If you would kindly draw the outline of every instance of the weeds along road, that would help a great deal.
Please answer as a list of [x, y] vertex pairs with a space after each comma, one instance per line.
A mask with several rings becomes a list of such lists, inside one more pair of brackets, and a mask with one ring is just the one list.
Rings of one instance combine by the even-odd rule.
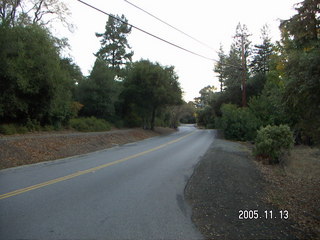
[[190, 125], [180, 127], [180, 131], [170, 135], [157, 137], [97, 152], [75, 157], [4, 170], [0, 171], [0, 239], [201, 239], [202, 237], [191, 221], [191, 210], [184, 200], [184, 187], [200, 157], [204, 154], [214, 139], [214, 131], [208, 130], [199, 130]]

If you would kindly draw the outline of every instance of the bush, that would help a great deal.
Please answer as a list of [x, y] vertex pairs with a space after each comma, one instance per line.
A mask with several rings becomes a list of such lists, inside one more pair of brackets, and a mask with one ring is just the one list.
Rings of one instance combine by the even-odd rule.
[[16, 132], [20, 134], [24, 134], [28, 132], [28, 128], [24, 126], [18, 125], [16, 127]]
[[0, 126], [0, 133], [7, 135], [11, 135], [19, 133], [19, 134], [23, 134], [28, 132], [28, 131], [27, 127], [21, 125], [11, 124], [3, 124], [1, 125]]
[[256, 137], [256, 132], [260, 124], [256, 117], [254, 116], [248, 108], [239, 108], [235, 105], [231, 104], [223, 104], [221, 108], [222, 116], [221, 118], [216, 118], [215, 125], [218, 128], [222, 129], [226, 138], [235, 140], [246, 141], [252, 140]]
[[46, 125], [42, 127], [41, 130], [44, 131], [54, 131], [54, 126], [50, 125]]
[[16, 128], [14, 124], [3, 124], [1, 125], [0, 126], [0, 133], [2, 134], [9, 135], [16, 134], [17, 132]]
[[197, 111], [197, 117], [196, 121], [198, 125], [202, 126], [206, 126], [205, 127], [210, 124], [214, 124], [215, 119], [214, 118], [214, 110], [210, 107], [212, 106], [206, 106], [206, 107]]
[[40, 123], [37, 121], [33, 119], [33, 120], [28, 119], [25, 125], [25, 126], [28, 130], [29, 131], [40, 131], [41, 129]]
[[131, 114], [125, 116], [124, 121], [124, 125], [130, 128], [136, 127], [140, 127], [143, 126], [143, 121], [142, 119], [137, 113], [134, 112], [130, 113]]
[[111, 129], [111, 125], [106, 121], [102, 119], [98, 119], [94, 117], [89, 117], [91, 118], [81, 118], [71, 119], [70, 122], [70, 126], [74, 129], [78, 131], [87, 132], [105, 131], [109, 131]]
[[118, 120], [113, 123], [113, 124], [115, 127], [121, 129], [119, 128], [124, 128], [125, 124], [123, 120]]
[[254, 152], [255, 156], [256, 156], [268, 159], [270, 163], [279, 163], [282, 155], [292, 147], [294, 142], [293, 138], [293, 134], [290, 129], [288, 125], [273, 126], [269, 125], [260, 129], [257, 133], [256, 141], [255, 146]]
[[215, 128], [215, 124], [214, 123], [210, 123], [206, 125], [206, 129], [214, 129]]

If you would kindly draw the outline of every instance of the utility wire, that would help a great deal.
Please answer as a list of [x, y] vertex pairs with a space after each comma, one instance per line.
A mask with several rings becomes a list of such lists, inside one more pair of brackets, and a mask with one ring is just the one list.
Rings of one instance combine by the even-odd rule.
[[131, 2], [127, 1], [129, 0], [124, 0], [124, 1], [143, 12], [154, 18], [168, 26], [177, 31], [190, 38], [204, 46], [211, 49], [212, 50], [216, 50], [207, 44], [199, 40], [183, 31], [177, 28], [165, 21], [161, 19], [149, 12], [136, 5]]
[[[218, 60], [204, 56], [200, 54], [194, 52], [178, 45], [171, 42], [155, 35], [144, 30], [140, 28], [126, 22], [104, 11], [85, 2], [81, 0], [76, 0], [79, 2], [91, 8], [108, 16], [119, 21], [148, 35], [153, 37], [170, 45], [180, 49], [184, 51], [197, 56], [211, 61], [218, 62]], [[228, 64], [221, 64], [227, 66], [228, 66], [239, 69], [239, 66]]]
[[192, 54], [203, 58], [209, 60], [214, 61], [218, 61], [216, 60], [194, 52], [178, 45], [171, 42], [155, 35], [144, 30], [140, 28], [126, 22], [102, 10], [87, 3], [81, 0], [76, 0], [79, 2], [91, 8], [104, 14], [121, 22], [148, 35], [153, 37], [166, 43], [182, 50]]

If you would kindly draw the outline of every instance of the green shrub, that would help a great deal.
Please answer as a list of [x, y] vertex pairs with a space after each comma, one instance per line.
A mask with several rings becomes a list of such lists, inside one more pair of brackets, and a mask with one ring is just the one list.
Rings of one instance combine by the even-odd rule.
[[106, 121], [103, 119], [98, 119], [94, 117], [89, 117], [91, 118], [81, 118], [71, 119], [70, 121], [70, 125], [73, 129], [84, 132], [89, 132], [104, 131], [108, 131], [111, 129], [111, 125]]
[[0, 133], [2, 134], [9, 135], [16, 134], [17, 132], [16, 128], [14, 124], [3, 124], [1, 125], [0, 126]]
[[293, 135], [288, 125], [273, 126], [269, 125], [265, 127], [258, 130], [256, 140], [254, 152], [255, 156], [269, 159], [269, 163], [279, 163], [282, 155], [292, 147], [294, 142]]
[[27, 131], [40, 131], [41, 129], [40, 123], [37, 121], [33, 119], [33, 120], [28, 119], [26, 125], [25, 123], [25, 127], [29, 130]]
[[125, 124], [123, 120], [118, 120], [113, 123], [113, 124], [115, 127], [121, 129], [119, 128], [124, 128]]
[[143, 121], [141, 117], [136, 113], [132, 112], [132, 113], [126, 116], [125, 115], [124, 122], [125, 126], [130, 127], [130, 128], [133, 127], [139, 127], [143, 126]]
[[206, 125], [206, 129], [214, 129], [215, 127], [215, 123], [209, 123]]
[[256, 137], [256, 132], [260, 124], [258, 120], [251, 112], [248, 108], [239, 108], [235, 105], [231, 104], [223, 104], [221, 108], [222, 116], [223, 117], [217, 118], [216, 117], [215, 126], [218, 128], [222, 129], [226, 138], [235, 140], [246, 141], [252, 140]]
[[206, 106], [205, 108], [197, 110], [197, 115], [196, 120], [198, 125], [207, 127], [207, 125], [212, 124], [214, 124], [215, 118], [214, 119], [215, 114], [214, 111], [211, 106]]
[[28, 128], [24, 126], [18, 125], [16, 127], [16, 132], [20, 134], [24, 134], [28, 132]]

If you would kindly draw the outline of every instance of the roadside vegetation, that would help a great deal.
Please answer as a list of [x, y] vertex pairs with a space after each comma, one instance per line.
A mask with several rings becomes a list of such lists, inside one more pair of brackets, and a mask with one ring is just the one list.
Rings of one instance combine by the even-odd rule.
[[[215, 64], [214, 69], [220, 83], [219, 89], [213, 86], [206, 86], [199, 92], [200, 96], [195, 99], [195, 104], [198, 124], [208, 128], [216, 128], [223, 129], [227, 139], [255, 142], [258, 131], [266, 131], [262, 129], [268, 126], [288, 126], [293, 135], [296, 144], [316, 145], [320, 143], [320, 67], [320, 35], [319, 2], [312, 0], [306, 0], [295, 6], [297, 13], [288, 20], [282, 20], [280, 25], [281, 41], [273, 42], [269, 36], [268, 26], [263, 26], [261, 30], [261, 42], [253, 45], [250, 39], [251, 35], [245, 24], [239, 24], [236, 29], [234, 41], [230, 47], [229, 53], [225, 53], [221, 45], [219, 53], [219, 61]], [[243, 85], [243, 72], [246, 77], [246, 105], [242, 103]]]
[[0, 56], [1, 60], [0, 67], [0, 133], [6, 135], [36, 131], [70, 129], [81, 131], [106, 131], [114, 127], [118, 128], [129, 127], [140, 127], [153, 130], [156, 126], [177, 127], [179, 120], [187, 114], [188, 104], [182, 101], [182, 91], [173, 66], [163, 66], [158, 63], [143, 59], [137, 62], [132, 62], [133, 53], [127, 39], [132, 29], [124, 22], [129, 22], [124, 16], [114, 16], [107, 19], [104, 31], [95, 34], [101, 44], [100, 49], [95, 53], [96, 59], [89, 76], [84, 76], [79, 68], [72, 59], [63, 57], [64, 49], [68, 47], [68, 39], [59, 39], [52, 35], [49, 23], [54, 19], [58, 19], [64, 24], [70, 26], [67, 20], [70, 13], [67, 7], [58, 1], [49, 1], [45, 4], [40, 0], [28, 9], [29, 0], [15, 1], [5, 1], [0, 2]]
[[[311, 0], [305, 0], [295, 6], [296, 14], [287, 20], [282, 20], [280, 26], [281, 40], [273, 43], [269, 37], [267, 25], [262, 27], [261, 34], [261, 43], [253, 45], [250, 40], [250, 34], [246, 26], [239, 23], [236, 29], [234, 41], [228, 53], [225, 53], [222, 45], [219, 52], [219, 60], [214, 67], [214, 71], [219, 79], [220, 83], [219, 89], [213, 86], [206, 86], [199, 92], [200, 96], [195, 99], [196, 112], [198, 125], [208, 128], [222, 129], [226, 139], [244, 142], [251, 149], [257, 165], [264, 175], [267, 182], [265, 200], [281, 209], [287, 209], [290, 213], [290, 218], [298, 224], [297, 229], [303, 229], [301, 238], [319, 239], [320, 233], [319, 224], [320, 214], [319, 210], [320, 188], [320, 96], [320, 10], [319, 1]], [[242, 99], [243, 59], [245, 63], [246, 89], [247, 105], [243, 104]]]

